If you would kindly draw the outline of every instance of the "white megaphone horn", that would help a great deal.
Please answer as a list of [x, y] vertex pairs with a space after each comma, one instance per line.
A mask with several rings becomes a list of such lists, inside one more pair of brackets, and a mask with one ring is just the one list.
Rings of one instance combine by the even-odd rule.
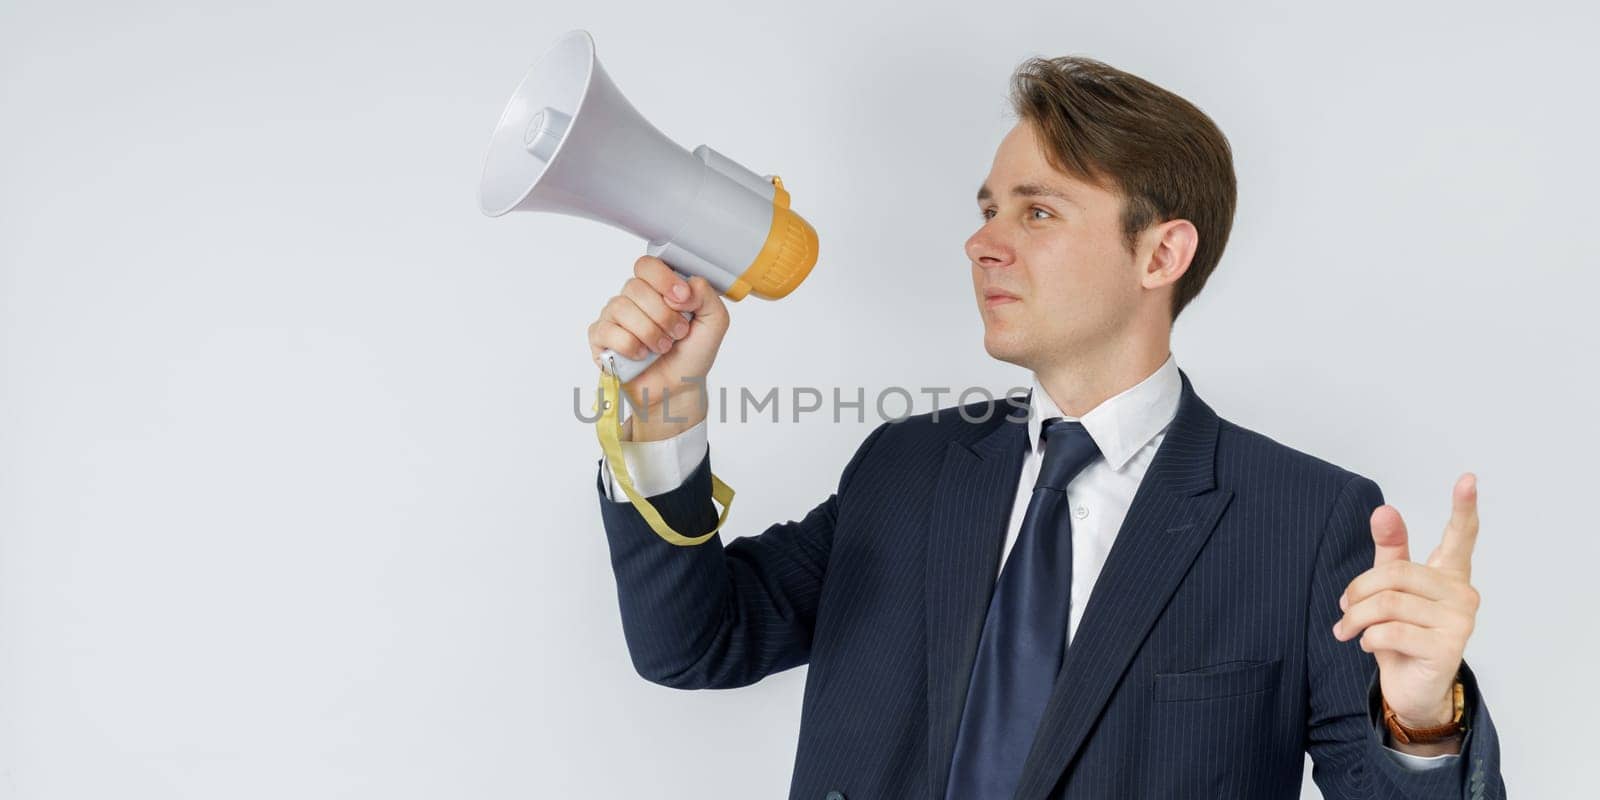
[[[768, 300], [784, 297], [804, 280], [817, 260], [818, 240], [813, 227], [789, 208], [789, 196], [777, 175], [761, 176], [702, 144], [691, 153], [658, 131], [628, 103], [596, 59], [593, 39], [586, 30], [568, 31], [529, 71], [510, 100], [492, 136], [478, 194], [483, 213], [496, 217], [511, 211], [543, 211], [588, 218], [622, 229], [648, 241], [646, 253], [661, 259], [682, 276], [700, 275], [727, 298], [737, 301], [749, 293]], [[601, 354], [601, 363], [626, 383], [656, 360], [654, 351], [635, 361], [607, 349]]]

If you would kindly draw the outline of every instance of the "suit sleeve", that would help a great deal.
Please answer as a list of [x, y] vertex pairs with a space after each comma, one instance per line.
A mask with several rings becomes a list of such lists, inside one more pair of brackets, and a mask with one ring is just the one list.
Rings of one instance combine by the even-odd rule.
[[1337, 601], [1349, 582], [1372, 566], [1375, 549], [1370, 530], [1371, 512], [1384, 503], [1382, 492], [1372, 480], [1356, 474], [1345, 484], [1329, 513], [1319, 544], [1308, 609], [1307, 670], [1308, 713], [1307, 750], [1313, 760], [1313, 778], [1326, 798], [1505, 798], [1497, 735], [1471, 669], [1463, 662], [1461, 671], [1466, 697], [1464, 716], [1467, 726], [1460, 757], [1447, 764], [1421, 771], [1410, 770], [1398, 763], [1384, 746], [1376, 656], [1361, 650], [1358, 638], [1343, 643], [1332, 637], [1331, 628], [1341, 614]]
[[[722, 531], [696, 546], [677, 546], [660, 539], [632, 504], [610, 501], [598, 473], [596, 485], [615, 578], [624, 635], [635, 670], [650, 682], [681, 689], [738, 688], [808, 661], [816, 612], [839, 514], [852, 502], [851, 478], [889, 422], [885, 422], [867, 437], [844, 469], [836, 491], [798, 520], [772, 524], [759, 534], [737, 538], [724, 546]], [[673, 529], [692, 537], [716, 525], [718, 514], [712, 500], [710, 448], [680, 487], [647, 498]]]

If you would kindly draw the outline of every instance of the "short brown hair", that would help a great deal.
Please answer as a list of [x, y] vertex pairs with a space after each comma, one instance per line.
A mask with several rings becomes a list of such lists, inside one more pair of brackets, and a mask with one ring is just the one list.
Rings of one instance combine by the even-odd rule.
[[1048, 163], [1062, 172], [1120, 192], [1127, 198], [1121, 219], [1127, 248], [1133, 251], [1139, 233], [1151, 225], [1173, 219], [1188, 219], [1198, 231], [1198, 244], [1190, 266], [1175, 284], [1171, 308], [1173, 321], [1200, 290], [1221, 257], [1229, 235], [1236, 201], [1236, 182], [1229, 143], [1213, 121], [1189, 101], [1143, 79], [1088, 57], [1065, 56], [1053, 58], [1029, 58], [1016, 69], [1011, 80], [1011, 103], [1016, 114], [1033, 125], [1043, 140]]

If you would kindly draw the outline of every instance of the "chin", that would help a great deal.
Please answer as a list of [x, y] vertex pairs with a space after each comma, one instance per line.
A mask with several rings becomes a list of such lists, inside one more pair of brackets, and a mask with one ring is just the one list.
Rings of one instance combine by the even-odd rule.
[[984, 342], [985, 351], [992, 357], [1003, 362], [1017, 364], [1026, 357], [1026, 347], [1015, 335], [1005, 334], [1000, 334], [990, 331], [986, 331]]

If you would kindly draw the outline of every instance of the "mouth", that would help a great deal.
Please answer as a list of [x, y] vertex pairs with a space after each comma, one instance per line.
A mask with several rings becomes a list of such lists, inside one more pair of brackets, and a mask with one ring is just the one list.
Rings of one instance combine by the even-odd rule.
[[1018, 301], [1020, 299], [1015, 295], [996, 289], [986, 289], [983, 293], [983, 303], [985, 307], [992, 307]]

